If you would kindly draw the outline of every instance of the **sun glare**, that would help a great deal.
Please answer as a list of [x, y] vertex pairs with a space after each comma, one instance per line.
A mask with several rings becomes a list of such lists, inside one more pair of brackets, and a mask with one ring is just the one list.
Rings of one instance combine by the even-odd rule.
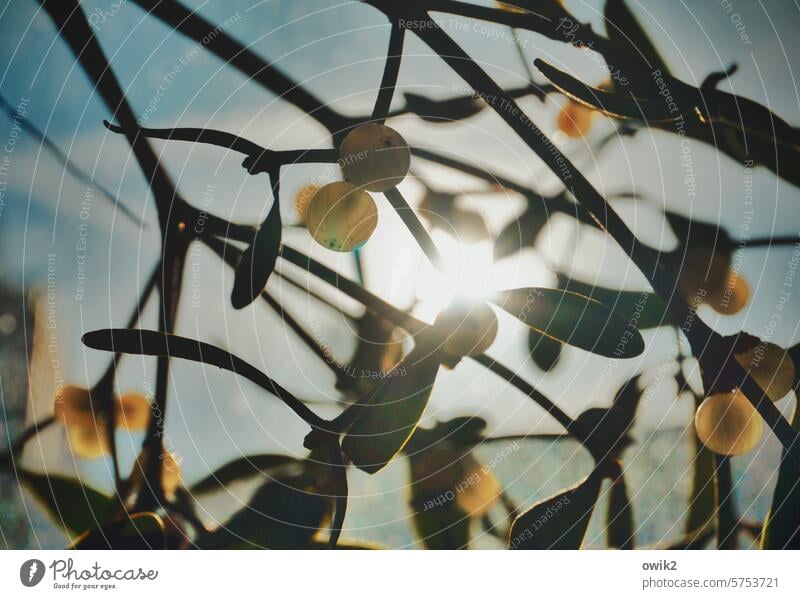
[[418, 311], [422, 317], [434, 317], [451, 302], [459, 300], [469, 300], [473, 301], [488, 297], [495, 288], [492, 283], [493, 277], [493, 251], [491, 242], [487, 240], [468, 243], [460, 241], [450, 234], [440, 230], [434, 230], [431, 235], [443, 259], [445, 272], [439, 272], [426, 259], [421, 266], [417, 286]]

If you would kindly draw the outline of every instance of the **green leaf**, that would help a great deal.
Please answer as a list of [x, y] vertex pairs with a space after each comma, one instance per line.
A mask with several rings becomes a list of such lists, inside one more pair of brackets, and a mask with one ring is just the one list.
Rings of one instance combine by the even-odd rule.
[[282, 230], [282, 225], [279, 207], [278, 192], [278, 180], [276, 176], [273, 194], [274, 198], [272, 206], [266, 218], [259, 228], [252, 243], [243, 254], [235, 273], [234, 282], [231, 297], [231, 301], [234, 308], [239, 309], [246, 307], [258, 297], [265, 287], [268, 279], [274, 269], [280, 249]]
[[458, 489], [471, 474], [464, 467], [465, 450], [456, 448], [447, 440], [430, 437], [431, 445], [419, 448], [414, 452], [409, 454], [409, 461], [411, 481], [411, 504], [415, 529], [418, 535], [427, 549], [444, 549], [448, 550], [468, 548], [470, 517], [458, 505], [456, 500]]
[[629, 8], [624, 0], [607, 0], [604, 9], [604, 14], [606, 21], [606, 29], [609, 40], [614, 44], [618, 45], [623, 55], [635, 57], [641, 65], [651, 71], [659, 69], [665, 74], [669, 73], [666, 64], [650, 38]]
[[403, 362], [392, 370], [363, 407], [361, 413], [347, 432], [342, 443], [342, 449], [350, 458], [356, 467], [369, 473], [375, 473], [384, 467], [404, 446], [414, 431], [427, 404], [440, 364], [440, 356], [433, 350], [430, 342], [422, 339]]
[[639, 330], [649, 329], [670, 325], [670, 320], [664, 304], [660, 297], [654, 293], [643, 291], [626, 291], [597, 286], [560, 276], [559, 281], [559, 287], [586, 296], [608, 307], [622, 319], [635, 322]]
[[21, 474], [23, 482], [43, 505], [57, 524], [72, 533], [79, 533], [97, 528], [98, 524], [102, 522], [111, 503], [111, 498], [83, 484], [79, 480], [56, 475], [47, 475], [24, 471]]
[[547, 222], [550, 215], [547, 206], [544, 202], [532, 201], [524, 212], [505, 227], [496, 237], [494, 243], [494, 258], [498, 260], [515, 254], [525, 247], [532, 247], [537, 237]]
[[85, 550], [138, 550], [167, 549], [166, 527], [161, 517], [151, 512], [142, 512], [131, 515], [129, 519], [123, 521], [111, 523], [85, 533], [72, 542], [68, 549]]
[[301, 477], [271, 481], [260, 487], [255, 493], [247, 506], [233, 515], [228, 521], [212, 532], [201, 534], [194, 543], [202, 549], [306, 549], [330, 512], [330, 504], [327, 498], [308, 489], [308, 481]]
[[530, 329], [528, 335], [528, 344], [531, 357], [535, 364], [542, 370], [547, 372], [556, 367], [561, 356], [562, 346], [560, 342], [539, 333], [535, 329]]
[[626, 321], [601, 303], [581, 294], [563, 290], [540, 288], [521, 288], [500, 292], [490, 300], [539, 333], [554, 339], [606, 357], [631, 358], [641, 354], [644, 350], [644, 342], [634, 322]]
[[413, 515], [415, 529], [427, 550], [447, 550], [468, 549], [470, 536], [469, 534], [470, 518], [460, 510], [452, 502], [446, 505], [434, 507], [427, 510], [421, 509], [415, 510]]
[[561, 550], [580, 549], [599, 495], [602, 478], [596, 471], [574, 487], [564, 490], [553, 496], [540, 502], [514, 520], [509, 536], [509, 548], [532, 550], [557, 549]]
[[282, 471], [288, 466], [301, 464], [297, 459], [286, 456], [271, 454], [257, 454], [259, 455], [243, 456], [227, 463], [200, 481], [191, 486], [191, 493], [196, 494], [206, 494], [222, 489], [237, 481], [247, 479], [257, 475], [264, 475], [274, 477], [275, 471]]
[[635, 539], [633, 510], [628, 495], [626, 482], [622, 473], [612, 483], [607, 513], [607, 539], [609, 547], [626, 550], [634, 548]]

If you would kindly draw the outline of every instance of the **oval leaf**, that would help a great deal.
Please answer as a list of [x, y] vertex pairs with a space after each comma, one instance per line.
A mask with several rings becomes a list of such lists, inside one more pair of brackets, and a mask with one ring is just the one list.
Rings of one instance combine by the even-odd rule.
[[509, 534], [509, 549], [543, 550], [548, 549], [571, 550], [580, 549], [588, 527], [589, 522], [599, 495], [602, 477], [594, 471], [590, 476], [576, 486], [562, 491], [555, 495], [538, 503], [532, 508], [515, 519]]
[[23, 482], [42, 503], [57, 524], [73, 533], [79, 533], [97, 528], [98, 524], [102, 522], [111, 503], [111, 498], [83, 484], [78, 480], [56, 475], [46, 475], [25, 471], [21, 473]]
[[644, 342], [633, 321], [626, 321], [604, 305], [584, 295], [563, 290], [540, 288], [521, 288], [500, 292], [490, 300], [539, 333], [554, 339], [606, 357], [625, 358], [635, 357], [644, 351]]
[[440, 364], [440, 358], [436, 352], [430, 351], [430, 344], [423, 340], [407, 357], [403, 362], [392, 370], [384, 381], [375, 391], [369, 403], [363, 406], [363, 410], [343, 439], [342, 448], [358, 468], [369, 473], [375, 473], [386, 465], [404, 446], [414, 431], [427, 404]]
[[269, 277], [274, 269], [280, 249], [282, 229], [277, 188], [277, 183], [273, 204], [265, 220], [261, 224], [252, 243], [243, 254], [235, 272], [231, 301], [234, 308], [239, 309], [246, 307], [258, 297], [265, 287]]
[[72, 542], [68, 549], [83, 550], [104, 550], [108, 549], [121, 550], [135, 550], [166, 549], [166, 527], [160, 516], [151, 512], [140, 512], [132, 515], [126, 520], [109, 524], [83, 534]]
[[330, 504], [325, 496], [306, 490], [308, 481], [302, 478], [269, 481], [257, 490], [247, 506], [237, 512], [225, 523], [213, 532], [201, 534], [194, 542], [198, 547], [204, 549], [306, 549], [330, 512]]
[[289, 466], [299, 464], [298, 460], [287, 456], [271, 454], [259, 454], [261, 455], [243, 456], [227, 463], [191, 487], [191, 492], [195, 494], [206, 494], [222, 489], [235, 482], [248, 479], [257, 475], [273, 476], [276, 470], [281, 470]]
[[559, 276], [559, 285], [563, 289], [584, 295], [606, 306], [621, 318], [627, 321], [635, 321], [639, 330], [655, 328], [663, 326], [669, 326], [671, 322], [663, 301], [654, 293], [643, 291], [626, 291], [597, 286]]
[[549, 217], [547, 209], [540, 202], [538, 205], [532, 202], [528, 208], [517, 218], [507, 225], [497, 236], [494, 243], [494, 256], [496, 260], [512, 255], [527, 247], [532, 247], [539, 233], [547, 222]]
[[560, 342], [539, 333], [533, 329], [529, 329], [528, 346], [531, 357], [537, 367], [546, 372], [550, 371], [556, 367], [561, 355], [562, 345]]

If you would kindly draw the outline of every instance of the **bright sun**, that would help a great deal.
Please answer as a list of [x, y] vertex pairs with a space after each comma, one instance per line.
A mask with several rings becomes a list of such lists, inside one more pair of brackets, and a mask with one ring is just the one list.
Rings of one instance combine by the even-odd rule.
[[444, 272], [439, 272], [427, 260], [422, 263], [419, 274], [416, 295], [419, 302], [417, 312], [423, 317], [434, 317], [451, 302], [458, 299], [475, 300], [488, 297], [496, 288], [493, 284], [493, 250], [491, 240], [485, 240], [468, 243], [460, 241], [448, 233], [437, 229], [432, 232], [431, 236], [442, 257], [444, 264]]

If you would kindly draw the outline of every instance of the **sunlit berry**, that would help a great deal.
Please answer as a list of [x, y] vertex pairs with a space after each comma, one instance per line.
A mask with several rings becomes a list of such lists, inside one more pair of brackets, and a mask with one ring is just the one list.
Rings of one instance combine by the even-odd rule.
[[340, 160], [345, 178], [357, 186], [375, 192], [384, 192], [397, 186], [407, 174], [410, 166], [410, 150], [402, 136], [395, 130], [382, 124], [368, 123], [355, 128], [344, 138], [340, 148]]
[[586, 135], [591, 127], [594, 114], [593, 110], [571, 99], [570, 98], [562, 108], [557, 117], [556, 125], [559, 130], [569, 137], [574, 138], [580, 138]]
[[735, 355], [736, 361], [747, 370], [772, 401], [779, 401], [794, 388], [795, 366], [792, 359], [785, 350], [772, 343], [759, 343], [744, 352]]
[[323, 246], [334, 251], [348, 251], [358, 248], [366, 242], [375, 230], [378, 220], [377, 208], [369, 194], [348, 182], [332, 182], [319, 189], [313, 197], [306, 212], [306, 222], [308, 230], [314, 239]]
[[98, 418], [92, 425], [82, 426], [71, 426], [66, 429], [70, 448], [72, 452], [76, 457], [84, 459], [94, 459], [110, 454], [110, 441], [107, 427], [104, 419]]
[[94, 459], [110, 453], [110, 444], [109, 433], [106, 421], [101, 415], [95, 402], [100, 401], [87, 389], [75, 386], [65, 386], [57, 393], [54, 404], [54, 416], [64, 424], [67, 433], [70, 449], [75, 456], [84, 459]]
[[733, 456], [750, 452], [759, 442], [763, 432], [763, 423], [761, 417], [743, 393], [739, 389], [730, 392], [718, 393], [707, 398], [701, 403], [696, 412], [694, 422], [697, 435], [706, 447], [718, 454]]
[[724, 315], [732, 315], [741, 311], [748, 303], [750, 296], [750, 290], [747, 281], [738, 273], [728, 268], [723, 284], [713, 289], [710, 289], [706, 297], [704, 298], [704, 302], [716, 311]]
[[115, 422], [117, 427], [133, 431], [142, 431], [146, 429], [148, 424], [151, 408], [150, 404], [146, 397], [138, 393], [130, 393], [122, 396], [115, 405]]
[[456, 505], [465, 513], [471, 516], [480, 517], [486, 514], [500, 499], [501, 489], [500, 483], [488, 467], [481, 467], [472, 456], [468, 455], [462, 461], [464, 475], [463, 480], [456, 488]]
[[57, 392], [54, 402], [54, 416], [68, 426], [79, 425], [83, 425], [93, 422], [95, 418], [91, 394], [89, 390], [81, 387], [69, 385], [62, 388]]
[[450, 355], [459, 357], [480, 355], [486, 351], [494, 341], [498, 332], [498, 323], [494, 311], [484, 302], [473, 303], [465, 302], [457, 302], [448, 307], [438, 316], [435, 325], [443, 339], [443, 349]]
[[162, 459], [162, 483], [166, 498], [170, 498], [174, 496], [181, 483], [181, 474], [180, 461], [176, 458], [174, 454], [168, 452], [159, 457]]

